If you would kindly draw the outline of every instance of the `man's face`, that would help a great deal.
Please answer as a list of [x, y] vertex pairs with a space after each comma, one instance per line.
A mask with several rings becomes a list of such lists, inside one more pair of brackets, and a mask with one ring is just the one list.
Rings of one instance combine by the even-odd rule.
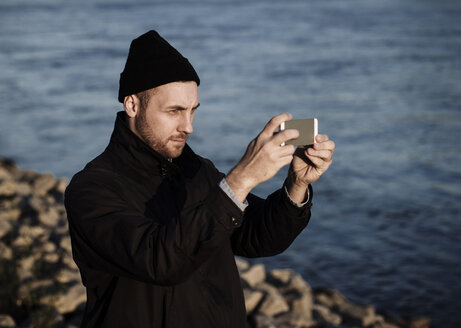
[[199, 105], [198, 98], [198, 88], [196, 82], [173, 82], [155, 88], [146, 108], [141, 108], [139, 112], [135, 117], [135, 133], [146, 143], [152, 148], [166, 158], [175, 158], [181, 155], [188, 137], [193, 131], [194, 112]]

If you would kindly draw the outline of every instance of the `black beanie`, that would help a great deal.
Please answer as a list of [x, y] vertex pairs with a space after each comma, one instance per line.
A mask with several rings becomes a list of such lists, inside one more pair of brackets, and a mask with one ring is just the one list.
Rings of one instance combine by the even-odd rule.
[[168, 83], [180, 81], [195, 81], [199, 86], [200, 80], [195, 70], [188, 60], [184, 57], [173, 47], [155, 31], [152, 30], [134, 39], [131, 43], [127, 60], [123, 71], [120, 75], [120, 82], [118, 99], [122, 104], [126, 96], [153, 88]]

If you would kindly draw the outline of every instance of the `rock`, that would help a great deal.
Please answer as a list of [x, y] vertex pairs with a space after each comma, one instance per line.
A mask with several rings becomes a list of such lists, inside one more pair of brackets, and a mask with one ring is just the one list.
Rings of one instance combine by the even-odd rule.
[[56, 185], [56, 181], [54, 177], [50, 174], [43, 174], [38, 176], [33, 183], [33, 193], [39, 196], [43, 196], [47, 194], [49, 190], [55, 186]]
[[13, 259], [13, 252], [11, 248], [9, 247], [4, 243], [0, 241], [0, 260], [9, 260]]
[[63, 195], [67, 186], [67, 179], [63, 178], [59, 178], [57, 182], [55, 188], [57, 192]]
[[424, 317], [419, 317], [415, 318], [404, 318], [392, 319], [389, 321], [393, 324], [395, 324], [400, 327], [411, 328], [429, 328], [430, 326], [430, 318]]
[[4, 208], [0, 213], [0, 224], [7, 221], [12, 222], [16, 222], [14, 221], [18, 220], [21, 215], [21, 210], [17, 208], [12, 208], [5, 210]]
[[79, 284], [75, 284], [75, 285], [66, 290], [58, 296], [58, 298], [55, 304], [57, 311], [62, 314], [70, 313], [76, 310], [79, 305], [86, 302], [86, 291], [83, 285]]
[[266, 294], [259, 307], [258, 312], [267, 316], [273, 316], [285, 312], [289, 311], [290, 309], [287, 303], [284, 298], [278, 290], [278, 289], [264, 282], [257, 285], [256, 289], [266, 292]]
[[249, 269], [250, 266], [249, 262], [241, 258], [236, 256], [235, 259], [235, 260], [239, 273], [241, 273]]
[[50, 227], [54, 227], [58, 225], [60, 220], [60, 216], [56, 208], [51, 206], [48, 210], [40, 212], [38, 218], [41, 223], [46, 226]]
[[342, 318], [337, 314], [336, 313], [332, 313], [329, 308], [323, 305], [318, 304], [314, 304], [313, 307], [313, 316], [314, 320], [321, 322], [329, 323], [335, 326], [339, 326], [342, 322]]
[[18, 290], [18, 298], [22, 300], [22, 302], [26, 302], [30, 297], [32, 293], [36, 296], [42, 296], [46, 294], [50, 291], [54, 289], [54, 284], [53, 280], [49, 279], [45, 279], [43, 280], [38, 280], [30, 281], [21, 285]]
[[2, 219], [0, 222], [0, 239], [4, 237], [6, 235], [12, 230], [12, 226], [10, 222], [5, 219]]
[[284, 295], [285, 299], [289, 306], [291, 312], [301, 314], [307, 319], [311, 320], [312, 318], [313, 303], [313, 299], [310, 291], [296, 291], [294, 290]]
[[15, 328], [16, 326], [16, 324], [13, 318], [10, 316], [6, 314], [0, 314], [0, 328]]
[[323, 305], [330, 309], [334, 307], [339, 308], [341, 308], [345, 306], [348, 302], [347, 300], [339, 291], [331, 289], [321, 288], [317, 288], [315, 289], [314, 290], [314, 298], [315, 302]]
[[16, 193], [17, 183], [11, 180], [0, 180], [0, 196], [7, 197], [13, 196]]
[[72, 257], [73, 256], [67, 255], [69, 256], [64, 256], [62, 260], [63, 264], [64, 264], [69, 268], [72, 270], [78, 270], [78, 268], [75, 262]]
[[20, 281], [28, 280], [33, 278], [32, 270], [34, 266], [34, 264], [36, 260], [36, 255], [30, 255], [30, 256], [23, 258], [19, 260], [19, 264], [17, 270], [17, 275]]
[[267, 281], [273, 284], [278, 287], [288, 285], [291, 280], [293, 275], [294, 275], [294, 271], [290, 269], [274, 269], [269, 272], [267, 276]]
[[247, 314], [253, 312], [263, 298], [264, 297], [264, 293], [260, 291], [256, 290], [252, 290], [245, 287], [243, 291], [244, 293], [246, 311]]
[[71, 254], [72, 250], [71, 245], [71, 240], [69, 236], [64, 236], [60, 241], [59, 246], [63, 249], [68, 253]]
[[44, 227], [40, 226], [39, 226], [22, 225], [19, 229], [19, 235], [31, 239], [31, 240], [35, 240], [42, 236], [47, 235], [47, 232]]
[[72, 282], [80, 283], [81, 281], [81, 277], [79, 271], [77, 270], [62, 269], [57, 275], [57, 278], [56, 278], [58, 282], [65, 284]]
[[275, 320], [272, 317], [263, 315], [261, 314], [257, 314], [252, 318], [254, 322], [254, 327], [261, 328], [277, 328]]
[[250, 287], [254, 287], [258, 284], [264, 281], [266, 276], [265, 271], [264, 265], [262, 264], [256, 264], [251, 267], [246, 271], [241, 274], [240, 276]]
[[344, 323], [352, 325], [359, 325], [365, 327], [372, 325], [376, 320], [376, 316], [375, 309], [371, 306], [364, 306], [352, 303], [348, 303], [347, 305], [340, 309], [339, 308], [339, 313], [342, 317]]
[[60, 256], [56, 253], [48, 253], [43, 256], [43, 260], [51, 264], [55, 264], [59, 262]]
[[289, 312], [280, 315], [274, 318], [275, 320], [276, 326], [280, 328], [282, 327], [291, 328], [291, 327], [295, 328], [307, 328], [311, 327], [315, 325], [315, 322], [312, 320], [299, 313]]

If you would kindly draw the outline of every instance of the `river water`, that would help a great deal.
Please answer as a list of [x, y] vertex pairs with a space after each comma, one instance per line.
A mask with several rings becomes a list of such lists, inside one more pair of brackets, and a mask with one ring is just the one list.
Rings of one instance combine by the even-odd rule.
[[[201, 77], [200, 104], [190, 144], [196, 152], [213, 160], [217, 167], [225, 172], [235, 164], [250, 141], [273, 114], [288, 111], [296, 118], [318, 117], [320, 133], [327, 133], [337, 144], [333, 166], [314, 186], [315, 194], [312, 220], [308, 227], [283, 255], [260, 260], [269, 267], [288, 267], [299, 270], [312, 286], [335, 287], [352, 300], [373, 305], [394, 315], [430, 315], [434, 327], [461, 327], [461, 44], [461, 1], [399, 0], [368, 1], [364, 0], [208, 1], [2, 0], [0, 4], [0, 156], [13, 158], [21, 167], [70, 177], [107, 145], [116, 112], [122, 108], [117, 102], [118, 80], [132, 39], [150, 29], [156, 29], [192, 62]], [[263, 196], [281, 185], [285, 172], [281, 172], [272, 180], [258, 187], [255, 192]]]

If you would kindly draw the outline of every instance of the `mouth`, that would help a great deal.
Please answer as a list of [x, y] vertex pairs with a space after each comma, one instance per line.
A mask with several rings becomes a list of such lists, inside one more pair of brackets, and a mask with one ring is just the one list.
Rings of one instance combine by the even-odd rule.
[[169, 140], [176, 144], [182, 144], [182, 145], [186, 143], [187, 139], [187, 137], [185, 138], [180, 137], [178, 138], [172, 138]]

